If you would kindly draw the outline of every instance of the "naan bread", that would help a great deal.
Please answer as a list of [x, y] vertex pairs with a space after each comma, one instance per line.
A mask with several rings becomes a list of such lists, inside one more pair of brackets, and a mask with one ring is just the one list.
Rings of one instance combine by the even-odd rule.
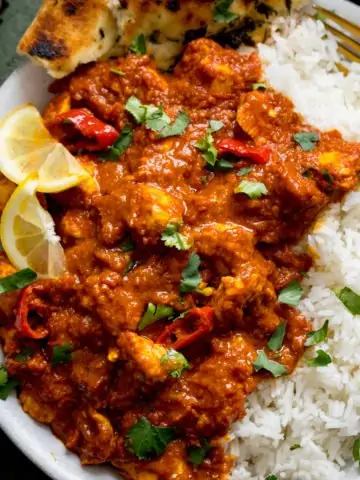
[[[187, 43], [193, 39], [203, 36], [215, 36], [223, 43], [235, 47], [243, 41], [262, 41], [266, 22], [275, 14], [286, 14], [291, 7], [298, 8], [306, 4], [309, 0], [232, 0], [142, 0], [45, 0], [38, 15], [19, 44], [18, 51], [44, 66], [52, 76], [59, 78], [70, 73], [79, 65], [112, 55], [124, 55], [139, 35], [145, 35], [147, 51], [154, 59], [159, 68], [167, 69], [173, 65]], [[230, 5], [228, 11], [238, 16], [231, 23], [219, 22], [215, 15], [215, 7], [220, 4]]]

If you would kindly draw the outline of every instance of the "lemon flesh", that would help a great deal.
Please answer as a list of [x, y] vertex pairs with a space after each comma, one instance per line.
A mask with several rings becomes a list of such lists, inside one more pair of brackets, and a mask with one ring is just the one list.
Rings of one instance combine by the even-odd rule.
[[3, 212], [0, 225], [0, 236], [3, 247], [8, 257], [15, 267], [19, 269], [30, 268], [36, 272], [39, 277], [46, 278], [58, 277], [64, 273], [66, 269], [65, 255], [58, 236], [56, 235], [54, 222], [51, 216], [40, 204], [36, 196], [36, 191], [38, 187], [38, 180], [31, 178], [18, 186], [7, 203]]

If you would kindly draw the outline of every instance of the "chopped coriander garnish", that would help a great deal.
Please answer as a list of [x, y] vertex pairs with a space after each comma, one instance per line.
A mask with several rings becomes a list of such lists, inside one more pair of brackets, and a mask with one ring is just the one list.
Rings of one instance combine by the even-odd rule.
[[294, 133], [293, 138], [297, 144], [298, 143], [302, 149], [302, 150], [307, 151], [311, 151], [315, 149], [317, 141], [318, 143], [320, 139], [318, 133], [314, 132], [301, 132], [299, 133], [295, 134]]
[[180, 287], [180, 293], [186, 293], [194, 291], [198, 286], [202, 280], [199, 270], [199, 268], [201, 261], [199, 256], [193, 252], [192, 252], [189, 258], [188, 262], [183, 271], [181, 276]]
[[130, 260], [126, 267], [125, 267], [124, 271], [124, 275], [126, 275], [132, 271], [136, 264], [137, 263], [133, 260]]
[[194, 465], [199, 467], [206, 457], [208, 452], [213, 448], [208, 442], [205, 438], [201, 440], [201, 446], [197, 446], [193, 445], [188, 448], [188, 461]]
[[8, 373], [4, 365], [2, 364], [0, 364], [0, 387], [4, 386], [7, 383], [8, 379]]
[[287, 287], [283, 288], [280, 292], [278, 297], [278, 301], [289, 305], [296, 306], [298, 305], [302, 297], [303, 293], [303, 289], [299, 283], [295, 280], [292, 280]]
[[301, 446], [300, 444], [295, 444], [290, 447], [290, 451], [293, 451], [302, 447]]
[[232, 5], [234, 1], [235, 0], [216, 0], [215, 5], [213, 12], [213, 17], [215, 22], [220, 23], [229, 23], [237, 19], [238, 15], [234, 13], [229, 11], [229, 10]]
[[125, 73], [117, 69], [113, 68], [112, 69], [111, 67], [110, 72], [115, 74], [119, 76], [125, 76]]
[[29, 268], [26, 268], [15, 273], [11, 275], [4, 277], [0, 279], [0, 294], [23, 288], [28, 285], [32, 283], [37, 279], [37, 275], [34, 271]]
[[167, 427], [158, 427], [150, 423], [146, 417], [141, 417], [140, 420], [129, 429], [126, 436], [126, 447], [129, 451], [137, 456], [140, 460], [144, 460], [161, 456], [169, 443], [176, 438], [176, 432], [175, 428]]
[[145, 120], [146, 110], [139, 100], [136, 96], [130, 96], [127, 101], [125, 105], [125, 110], [131, 114], [137, 123], [143, 123]]
[[223, 122], [215, 120], [211, 120], [209, 121], [210, 133], [214, 133], [218, 131], [224, 127], [224, 126]]
[[307, 339], [304, 345], [307, 346], [312, 346], [317, 344], [323, 341], [327, 338], [328, 332], [328, 330], [329, 320], [326, 320], [322, 327], [320, 329], [307, 333]]
[[214, 140], [212, 136], [210, 129], [199, 141], [195, 143], [195, 147], [202, 152], [202, 155], [205, 160], [207, 165], [214, 167], [217, 160], [217, 150], [214, 145]]
[[267, 476], [265, 480], [277, 480], [277, 477], [274, 475], [271, 475]]
[[244, 176], [251, 172], [253, 169], [253, 167], [245, 167], [241, 168], [237, 173], [237, 176]]
[[0, 363], [0, 400], [1, 400], [5, 401], [8, 397], [9, 395], [12, 391], [19, 383], [16, 379], [9, 377], [8, 373], [4, 365]]
[[20, 353], [15, 356], [15, 360], [21, 363], [25, 363], [26, 362], [30, 359], [33, 354], [33, 350], [29, 348], [24, 348]]
[[267, 344], [267, 348], [272, 351], [276, 351], [281, 349], [282, 348], [283, 340], [285, 335], [286, 327], [286, 323], [282, 322], [276, 329], [272, 336]]
[[143, 105], [142, 107], [145, 112], [144, 121], [147, 128], [158, 132], [162, 130], [168, 126], [170, 122], [170, 119], [167, 114], [163, 111], [163, 107], [161, 105], [158, 107], [151, 105]]
[[252, 89], [255, 90], [263, 90], [267, 89], [267, 85], [264, 83], [255, 83], [252, 85]]
[[322, 350], [319, 350], [315, 353], [317, 354], [315, 358], [308, 360], [306, 360], [306, 364], [313, 367], [321, 367], [326, 366], [331, 363], [332, 363], [332, 359], [331, 358], [326, 352]]
[[350, 288], [349, 287], [345, 287], [340, 290], [335, 292], [340, 301], [344, 304], [344, 305], [353, 315], [357, 315], [360, 314], [360, 296], [356, 293]]
[[59, 345], [54, 347], [52, 353], [52, 357], [51, 362], [52, 366], [57, 366], [55, 365], [70, 363], [72, 359], [72, 351], [73, 345], [71, 344], [66, 344], [62, 345]]
[[174, 310], [170, 306], [164, 305], [156, 305], [152, 303], [149, 303], [138, 325], [138, 330], [141, 331], [150, 325], [161, 319], [170, 317], [174, 314]]
[[179, 232], [179, 224], [173, 223], [169, 223], [165, 229], [162, 234], [161, 239], [167, 247], [174, 247], [179, 250], [186, 250], [190, 248], [190, 245], [186, 237]]
[[271, 373], [275, 377], [279, 377], [288, 374], [287, 369], [281, 364], [277, 362], [273, 361], [269, 359], [264, 351], [261, 350], [257, 352], [258, 354], [256, 361], [252, 363], [256, 372], [260, 370], [266, 370]]
[[121, 154], [125, 152], [127, 148], [131, 145], [132, 142], [133, 130], [130, 124], [127, 123], [123, 128], [118, 138], [112, 146], [105, 153], [100, 156], [100, 159], [104, 161], [118, 161]]
[[234, 192], [235, 194], [242, 193], [246, 194], [250, 199], [258, 199], [267, 194], [268, 192], [267, 188], [266, 188], [265, 184], [264, 184], [260, 182], [255, 182], [244, 180], [242, 180], [239, 185], [235, 188]]
[[234, 169], [234, 165], [229, 161], [223, 158], [219, 158], [215, 164], [214, 168], [215, 170], [224, 171], [231, 171]]
[[188, 126], [190, 122], [190, 118], [189, 117], [185, 111], [181, 110], [178, 114], [173, 124], [171, 126], [170, 124], [165, 126], [157, 136], [157, 138], [164, 138], [168, 137], [181, 135], [185, 130]]
[[326, 170], [322, 170], [321, 173], [323, 179], [329, 183], [333, 183], [334, 182], [334, 178], [332, 174]]
[[187, 360], [184, 355], [174, 349], [170, 348], [165, 355], [162, 356], [160, 360], [160, 364], [165, 366], [166, 370], [170, 373], [171, 377], [178, 378], [182, 375], [183, 371], [189, 368], [189, 364]]
[[129, 48], [131, 52], [138, 55], [142, 54], [146, 54], [146, 45], [145, 38], [144, 34], [138, 34], [140, 35], [136, 36]]
[[135, 249], [135, 245], [133, 244], [132, 240], [129, 235], [120, 246], [120, 251], [123, 252], [133, 251]]
[[360, 460], [360, 439], [356, 439], [353, 445], [352, 454], [353, 452], [353, 457], [356, 462], [359, 462]]
[[202, 176], [201, 178], [200, 176], [200, 180], [203, 185], [207, 184], [209, 180], [208, 179], [206, 176]]

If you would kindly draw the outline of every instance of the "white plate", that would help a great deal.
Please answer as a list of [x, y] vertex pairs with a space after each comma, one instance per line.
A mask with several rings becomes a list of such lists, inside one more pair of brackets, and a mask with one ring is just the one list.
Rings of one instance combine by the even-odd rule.
[[[102, 467], [81, 467], [78, 457], [66, 450], [62, 443], [54, 437], [48, 428], [36, 422], [23, 412], [14, 394], [5, 402], [0, 402], [0, 426], [14, 443], [35, 463], [48, 475], [55, 480], [119, 480], [119, 474], [113, 469]], [[49, 98], [47, 87], [51, 80], [43, 70], [30, 64], [26, 65], [13, 73], [0, 89], [0, 118], [15, 107], [27, 102], [34, 103], [40, 110], [45, 106]], [[340, 15], [360, 25], [360, 8], [343, 0], [318, 0], [317, 3], [327, 8], [336, 10]], [[0, 351], [0, 361], [2, 356]]]

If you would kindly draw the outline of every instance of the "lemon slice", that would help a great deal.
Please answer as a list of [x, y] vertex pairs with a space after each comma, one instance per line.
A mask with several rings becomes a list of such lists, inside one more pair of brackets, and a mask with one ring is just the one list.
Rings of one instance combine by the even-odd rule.
[[55, 233], [54, 222], [51, 216], [40, 204], [36, 196], [38, 185], [38, 179], [30, 178], [16, 188], [5, 207], [1, 218], [0, 231], [0, 238], [4, 249], [11, 262], [19, 269], [30, 268], [36, 272], [39, 277], [56, 277], [62, 275], [65, 271], [65, 256], [59, 238]]
[[48, 193], [63, 191], [76, 185], [90, 177], [88, 173], [63, 145], [54, 139], [44, 125], [41, 115], [33, 105], [25, 105], [10, 113], [3, 121], [0, 126], [0, 170], [7, 178], [15, 183], [20, 184], [27, 178], [36, 174], [38, 178], [38, 191]]

